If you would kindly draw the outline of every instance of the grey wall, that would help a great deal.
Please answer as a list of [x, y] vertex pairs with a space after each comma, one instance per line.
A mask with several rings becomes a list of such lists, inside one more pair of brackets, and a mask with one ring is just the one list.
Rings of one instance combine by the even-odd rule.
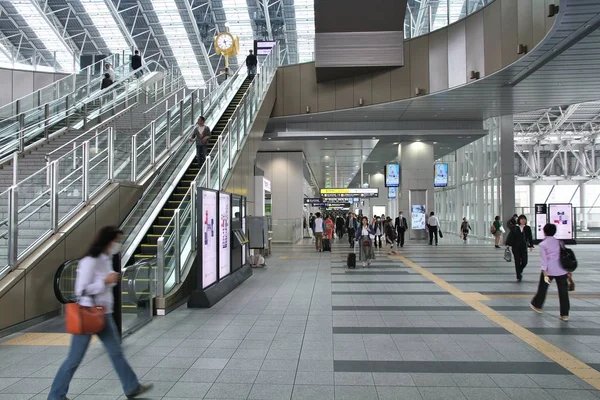
[[0, 82], [2, 82], [0, 88], [0, 107], [29, 94], [50, 84], [68, 75], [59, 73], [41, 72], [8, 69], [0, 68]]

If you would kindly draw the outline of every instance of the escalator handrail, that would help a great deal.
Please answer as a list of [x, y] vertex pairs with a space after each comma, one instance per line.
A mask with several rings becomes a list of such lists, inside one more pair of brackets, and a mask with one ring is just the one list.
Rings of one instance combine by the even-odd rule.
[[61, 304], [65, 304], [75, 302], [70, 299], [66, 298], [61, 291], [60, 284], [64, 270], [69, 267], [74, 263], [78, 263], [80, 259], [70, 259], [61, 264], [55, 273], [53, 281], [53, 285], [54, 293], [56, 298]]

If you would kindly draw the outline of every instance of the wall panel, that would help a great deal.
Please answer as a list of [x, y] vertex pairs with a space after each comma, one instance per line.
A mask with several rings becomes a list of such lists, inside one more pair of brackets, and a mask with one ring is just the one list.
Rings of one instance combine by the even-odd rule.
[[17, 282], [5, 293], [0, 296], [0, 308], [3, 312], [0, 312], [0, 329], [3, 329], [19, 323], [23, 322], [25, 318], [25, 275], [23, 271], [13, 271], [9, 276], [14, 275], [16, 276], [21, 275]]
[[396, 68], [391, 71], [391, 101], [396, 100], [411, 98], [411, 78], [410, 71], [411, 47], [411, 41], [405, 41], [404, 52], [405, 62], [404, 67]]
[[372, 76], [372, 100], [373, 104], [376, 104], [391, 101], [391, 74], [390, 70], [385, 72], [375, 73]]
[[277, 69], [276, 76], [276, 82], [277, 100], [273, 112], [273, 116], [279, 116], [286, 115], [284, 112], [284, 82], [283, 75], [284, 71], [288, 67], [283, 68], [281, 67]]
[[13, 99], [17, 99], [25, 96], [32, 93], [34, 91], [33, 87], [33, 72], [25, 71], [13, 70]]
[[342, 109], [349, 108], [353, 107], [354, 85], [354, 78], [348, 78], [336, 80], [336, 87], [335, 106], [337, 110]]
[[502, 22], [500, 17], [501, 13], [501, 1], [495, 1], [483, 9], [484, 43], [485, 75], [488, 76], [502, 68]]
[[294, 65], [283, 70], [284, 92], [283, 91], [284, 105], [284, 114], [287, 115], [301, 114], [301, 82], [300, 65]]
[[444, 29], [431, 33], [429, 40], [429, 72], [430, 88], [428, 93], [432, 93], [447, 89], [449, 84], [448, 71], [448, 30]]
[[535, 46], [543, 39], [546, 33], [547, 8], [544, 0], [532, 0], [532, 40]]
[[451, 25], [448, 29], [448, 47], [447, 51], [448, 69], [448, 87], [455, 87], [466, 83], [467, 79], [466, 29], [466, 24], [464, 20]]
[[0, 92], [0, 106], [12, 102], [13, 98], [12, 75], [12, 70], [0, 69], [0, 81], [2, 84]]
[[301, 94], [301, 113], [306, 112], [307, 105], [312, 112], [318, 111], [317, 87], [315, 65], [314, 63], [304, 63], [300, 64]]
[[[500, 0], [501, 8], [501, 15], [502, 37], [501, 41], [502, 47], [502, 66], [508, 65], [516, 61], [520, 57], [517, 53], [519, 20], [518, 19], [518, 6], [517, 0]], [[518, 2], [527, 2], [530, 0], [521, 0]]]
[[37, 90], [47, 86], [51, 84], [55, 81], [55, 74], [50, 73], [36, 72], [35, 72], [33, 76], [34, 81], [33, 86], [34, 86], [34, 90]]
[[318, 101], [318, 111], [321, 112], [327, 111], [331, 111], [336, 109], [336, 85], [335, 81], [317, 83]]
[[[55, 296], [53, 290], [48, 290], [49, 283], [53, 281], [56, 270], [65, 260], [71, 258], [65, 255], [66, 240], [61, 239], [52, 250], [39, 259], [36, 265], [26, 271], [25, 282], [25, 320], [31, 319], [54, 311], [58, 309], [60, 305]], [[79, 233], [80, 237], [86, 239], [85, 247], [78, 248], [79, 258], [89, 244], [89, 233], [94, 231], [87, 231], [87, 235]], [[91, 214], [92, 220], [95, 215]], [[54, 268], [49, 268], [49, 266], [54, 266]]]
[[359, 105], [359, 99], [362, 98], [364, 105], [369, 105], [373, 104], [372, 97], [373, 97], [372, 90], [372, 74], [358, 76], [354, 78], [354, 93], [353, 106], [355, 107]]
[[518, 3], [517, 17], [518, 19], [518, 44], [522, 44], [527, 46], [528, 51], [534, 48], [533, 35], [533, 15], [532, 0], [519, 0]]
[[419, 88], [425, 92], [423, 93], [430, 94], [429, 69], [429, 36], [424, 36], [412, 40], [411, 43], [410, 68], [410, 78], [411, 82], [410, 91], [410, 96], [414, 98], [416, 88]]
[[471, 71], [479, 71], [481, 77], [488, 74], [485, 65], [484, 42], [484, 14], [482, 10], [467, 19], [465, 24], [466, 32], [466, 80], [469, 81]]

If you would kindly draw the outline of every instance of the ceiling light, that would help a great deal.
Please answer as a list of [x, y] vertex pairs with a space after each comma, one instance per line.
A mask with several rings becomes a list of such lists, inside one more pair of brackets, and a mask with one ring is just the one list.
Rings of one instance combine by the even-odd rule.
[[416, 142], [421, 142], [421, 139], [416, 139]]
[[325, 136], [324, 140], [328, 140], [327, 136], [326, 138]]
[[397, 145], [400, 143], [398, 142], [394, 142], [393, 145]]
[[433, 142], [433, 144], [437, 144], [437, 142]]
[[268, 140], [271, 140], [273, 138], [269, 137]]

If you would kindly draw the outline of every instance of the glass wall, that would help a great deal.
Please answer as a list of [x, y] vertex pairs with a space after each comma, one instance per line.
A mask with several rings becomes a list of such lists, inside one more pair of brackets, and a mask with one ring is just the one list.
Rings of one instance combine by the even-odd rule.
[[[447, 162], [449, 166], [449, 185], [445, 188], [436, 189], [434, 197], [435, 201], [435, 211], [446, 231], [458, 233], [463, 216], [467, 218], [473, 230], [475, 236], [484, 237], [488, 236], [489, 227], [493, 221], [495, 216], [500, 214], [501, 207], [500, 150], [500, 118], [492, 118], [484, 122], [484, 129], [488, 130], [488, 135], [437, 161], [440, 162]], [[509, 217], [501, 216], [503, 220]]]
[[417, 37], [442, 28], [459, 20], [477, 11], [495, 0], [408, 0], [404, 28], [404, 34], [406, 39]]

